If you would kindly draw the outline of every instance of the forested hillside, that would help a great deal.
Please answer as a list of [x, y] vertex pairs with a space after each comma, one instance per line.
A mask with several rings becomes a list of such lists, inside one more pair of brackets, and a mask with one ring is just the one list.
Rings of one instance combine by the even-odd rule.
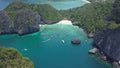
[[18, 1], [11, 3], [5, 10], [10, 17], [11, 19], [15, 16], [16, 12], [22, 9], [29, 9], [33, 11], [39, 13], [37, 14], [41, 15], [41, 19], [46, 23], [49, 23], [54, 22], [58, 20], [62, 19], [62, 17], [60, 13], [58, 12], [60, 11], [58, 11], [50, 5], [46, 4], [38, 4], [40, 5], [36, 4], [28, 4]]
[[[72, 9], [65, 11], [62, 12], [65, 18], [66, 16], [68, 20], [69, 19], [73, 21], [73, 24], [76, 24], [82, 27], [83, 25], [85, 29], [87, 29], [88, 32], [94, 32], [92, 33], [96, 32], [102, 28], [102, 29], [107, 25], [107, 21], [104, 19], [107, 19], [107, 15], [108, 17], [110, 13], [112, 8], [112, 3], [106, 3], [108, 2], [103, 3], [95, 2], [97, 3], [92, 3], [84, 5], [84, 6]], [[109, 22], [113, 24], [115, 22]]]
[[8, 48], [0, 47], [0, 68], [34, 68], [34, 66], [32, 62], [27, 58], [22, 56], [21, 53], [19, 53], [16, 49], [12, 48]]

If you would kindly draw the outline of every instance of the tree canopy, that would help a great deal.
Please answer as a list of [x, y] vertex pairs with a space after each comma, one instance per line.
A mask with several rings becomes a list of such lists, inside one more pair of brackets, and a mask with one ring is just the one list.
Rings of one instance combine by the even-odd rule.
[[12, 48], [8, 48], [0, 47], [0, 68], [34, 68], [34, 66], [32, 62], [27, 58], [22, 56], [21, 53], [16, 50], [17, 49]]

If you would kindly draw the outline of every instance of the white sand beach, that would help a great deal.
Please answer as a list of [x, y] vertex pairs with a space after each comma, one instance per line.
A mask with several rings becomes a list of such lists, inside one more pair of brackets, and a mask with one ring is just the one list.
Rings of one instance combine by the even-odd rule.
[[56, 24], [63, 24], [72, 25], [72, 21], [68, 20], [62, 20]]
[[87, 0], [81, 0], [87, 3], [92, 3]]

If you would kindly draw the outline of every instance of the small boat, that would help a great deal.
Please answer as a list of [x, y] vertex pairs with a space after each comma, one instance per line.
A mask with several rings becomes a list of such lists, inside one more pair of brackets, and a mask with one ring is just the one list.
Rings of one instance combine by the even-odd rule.
[[29, 50], [25, 48], [24, 50], [26, 51]]
[[62, 39], [62, 43], [65, 43], [64, 39], [63, 41]]

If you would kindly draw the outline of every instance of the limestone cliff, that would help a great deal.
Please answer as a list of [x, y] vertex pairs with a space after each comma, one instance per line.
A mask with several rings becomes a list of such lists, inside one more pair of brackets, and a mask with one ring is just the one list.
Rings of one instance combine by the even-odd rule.
[[94, 43], [93, 41], [94, 46], [98, 48], [99, 50], [100, 48], [100, 51], [104, 53], [110, 60], [115, 61], [119, 61], [120, 59], [120, 27], [117, 27], [119, 28], [109, 30], [105, 30], [100, 33], [94, 37]]
[[0, 11], [0, 34], [11, 34], [15, 33], [21, 35], [22, 35], [35, 32], [39, 31], [39, 23], [41, 22], [41, 18], [39, 14], [36, 12], [31, 11], [33, 10], [23, 9], [25, 10], [21, 10], [17, 12], [16, 13], [13, 20], [9, 18], [10, 17], [6, 14], [8, 13], [4, 11]]

